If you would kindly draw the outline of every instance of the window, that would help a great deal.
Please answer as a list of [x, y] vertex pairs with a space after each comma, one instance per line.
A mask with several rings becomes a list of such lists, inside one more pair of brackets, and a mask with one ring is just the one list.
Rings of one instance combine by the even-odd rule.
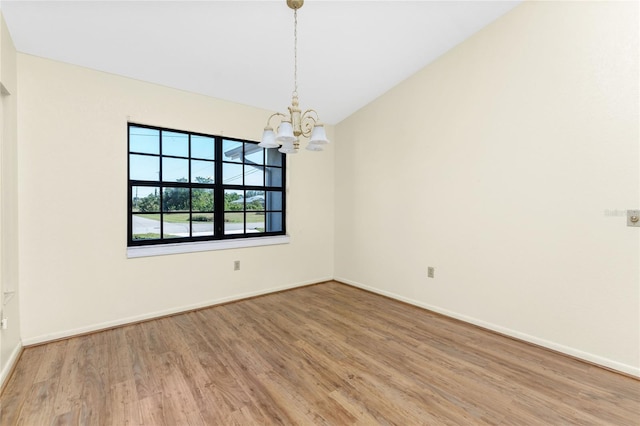
[[133, 246], [281, 235], [285, 235], [285, 155], [273, 149], [263, 149], [254, 142], [134, 124], [128, 126], [129, 177], [128, 182], [128, 245]]

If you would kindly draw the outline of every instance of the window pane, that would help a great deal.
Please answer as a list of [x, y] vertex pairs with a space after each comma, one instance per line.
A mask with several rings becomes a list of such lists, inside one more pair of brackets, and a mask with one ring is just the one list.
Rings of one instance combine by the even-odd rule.
[[194, 158], [206, 159], [213, 160], [215, 157], [215, 139], [208, 137], [192, 135], [191, 138], [191, 157]]
[[233, 234], [244, 233], [244, 213], [240, 212], [241, 213], [224, 213], [224, 234]]
[[223, 163], [223, 183], [230, 185], [243, 185], [243, 167], [241, 164]]
[[136, 127], [129, 127], [129, 141], [130, 145], [129, 148], [131, 152], [147, 153], [152, 154], [159, 154], [159, 130]]
[[155, 156], [141, 155], [132, 154], [129, 156], [130, 160], [130, 179], [134, 180], [159, 181], [159, 157]]
[[282, 192], [268, 191], [266, 199], [266, 210], [282, 210]]
[[250, 191], [246, 191], [246, 210], [251, 211], [261, 211], [265, 209], [265, 195], [264, 191], [254, 191], [248, 190]]
[[244, 168], [245, 173], [244, 178], [244, 185], [248, 185], [264, 186], [264, 167], [261, 166], [245, 165]]
[[282, 213], [278, 212], [270, 212], [266, 214], [267, 232], [283, 232], [283, 217]]
[[277, 166], [282, 166], [282, 162], [283, 160], [284, 154], [280, 153], [277, 149], [266, 149], [266, 165]]
[[162, 165], [162, 180], [166, 182], [168, 181], [175, 182], [188, 182], [188, 170], [189, 160], [185, 159], [167, 158], [163, 158]]
[[132, 186], [132, 212], [160, 212], [160, 188], [158, 187]]
[[245, 143], [245, 163], [263, 165], [264, 163], [264, 149], [260, 147], [256, 144], [250, 143]]
[[266, 167], [266, 176], [265, 186], [282, 186], [282, 169], [278, 168], [270, 167]]
[[160, 239], [160, 214], [134, 214], [132, 217], [132, 240], [137, 240]]
[[247, 212], [246, 217], [246, 233], [252, 233], [265, 232], [265, 212]]
[[215, 173], [215, 164], [213, 161], [191, 160], [191, 182], [198, 183], [214, 183]]
[[131, 246], [144, 244], [175, 243], [177, 239], [193, 241], [255, 236], [268, 232], [282, 234], [285, 227], [285, 156], [275, 149], [267, 150], [250, 141], [233, 140], [218, 136], [197, 135], [186, 131], [157, 128], [128, 124], [129, 170], [129, 221], [131, 228], [128, 238]]
[[175, 156], [188, 157], [189, 153], [188, 134], [164, 131], [162, 133], [162, 155], [168, 155]]
[[163, 238], [171, 238], [190, 237], [190, 222], [188, 213], [181, 213], [177, 214], [163, 214]]
[[214, 214], [212, 213], [202, 214], [204, 213], [194, 213], [192, 217], [192, 237], [203, 236], [212, 236], [214, 233]]
[[243, 191], [239, 190], [225, 190], [224, 199], [225, 197], [225, 202], [224, 211], [239, 211], [244, 210], [244, 198]]
[[223, 140], [223, 161], [238, 162], [242, 162], [242, 155], [243, 143], [241, 142], [231, 141], [227, 140]]
[[197, 188], [192, 190], [192, 210], [196, 212], [212, 212], [214, 209], [214, 193], [213, 189], [203, 189]]
[[[190, 207], [189, 198], [189, 188], [165, 188], [163, 194], [162, 205], [163, 203], [163, 211], [166, 212], [188, 212]], [[188, 216], [186, 220], [188, 221]]]

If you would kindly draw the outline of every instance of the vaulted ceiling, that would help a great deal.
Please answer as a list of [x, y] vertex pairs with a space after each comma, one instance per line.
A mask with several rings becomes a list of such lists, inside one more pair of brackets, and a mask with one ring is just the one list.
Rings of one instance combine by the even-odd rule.
[[[18, 51], [210, 96], [273, 110], [285, 110], [290, 103], [293, 86], [293, 11], [286, 6], [285, 0], [239, 1], [89, 1], [37, 1], [3, 0], [0, 7]], [[334, 125], [422, 68], [517, 5], [521, 1], [343, 1], [307, 0], [298, 13], [298, 77], [301, 108], [315, 108], [323, 121]]]

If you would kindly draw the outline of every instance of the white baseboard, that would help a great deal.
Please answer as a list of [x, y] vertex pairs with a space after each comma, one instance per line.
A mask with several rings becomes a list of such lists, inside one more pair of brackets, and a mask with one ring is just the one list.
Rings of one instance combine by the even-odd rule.
[[390, 292], [371, 287], [348, 279], [336, 277], [335, 280], [346, 284], [379, 294], [447, 316], [453, 318], [511, 337], [569, 355], [576, 358], [633, 376], [640, 378], [640, 367], [629, 365], [570, 347], [523, 333], [481, 320], [451, 311]]
[[203, 308], [263, 295], [304, 286], [332, 280], [330, 277], [296, 283], [253, 292], [242, 293], [231, 296], [210, 300], [194, 304], [183, 306], [173, 308], [125, 318], [91, 325], [49, 334], [33, 337], [23, 339], [22, 344], [28, 346], [40, 344], [61, 339], [112, 328], [129, 324], [181, 313]]
[[0, 389], [2, 389], [9, 375], [17, 362], [22, 350], [23, 345], [19, 342], [14, 349], [9, 357], [9, 358], [0, 372]]

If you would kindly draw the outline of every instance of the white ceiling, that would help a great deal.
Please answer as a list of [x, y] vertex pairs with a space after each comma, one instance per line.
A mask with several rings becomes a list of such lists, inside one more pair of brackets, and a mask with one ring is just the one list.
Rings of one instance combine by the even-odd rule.
[[[88, 0], [60, 1], [2, 0], [1, 9], [18, 51], [176, 88], [276, 111], [285, 111], [290, 102], [293, 88], [293, 11], [286, 6], [285, 0], [236, 1], [92, 1]], [[307, 0], [298, 13], [299, 96], [302, 109], [315, 108], [324, 122], [335, 124], [385, 92], [517, 5], [521, 1], [345, 1]]]

